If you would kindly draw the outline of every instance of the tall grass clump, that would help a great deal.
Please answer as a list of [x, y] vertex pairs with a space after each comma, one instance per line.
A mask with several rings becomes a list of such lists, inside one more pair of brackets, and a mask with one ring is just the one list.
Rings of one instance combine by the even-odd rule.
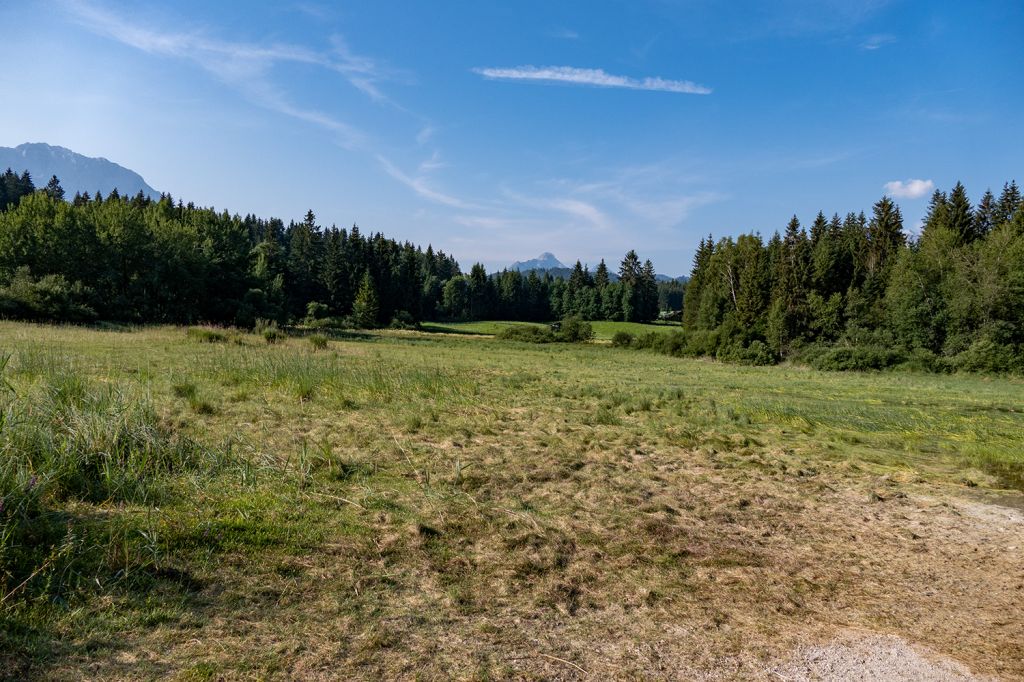
[[116, 514], [87, 512], [90, 506], [118, 504], [150, 505], [167, 498], [173, 474], [214, 464], [212, 453], [173, 432], [160, 421], [147, 396], [122, 386], [95, 385], [73, 371], [47, 376], [23, 392], [16, 392], [9, 382], [0, 382], [0, 596], [5, 610], [35, 598], [66, 599], [77, 586], [126, 576], [131, 568], [153, 563], [153, 552], [131, 549], [144, 535], [124, 532], [126, 518]]
[[225, 343], [228, 339], [228, 335], [223, 331], [205, 327], [189, 327], [186, 331], [186, 335], [189, 339], [204, 343]]
[[314, 350], [325, 350], [329, 344], [328, 336], [318, 333], [308, 337], [310, 343]]
[[287, 338], [287, 334], [280, 329], [276, 321], [257, 320], [256, 326], [254, 330], [256, 334], [261, 335], [268, 345], [274, 344]]

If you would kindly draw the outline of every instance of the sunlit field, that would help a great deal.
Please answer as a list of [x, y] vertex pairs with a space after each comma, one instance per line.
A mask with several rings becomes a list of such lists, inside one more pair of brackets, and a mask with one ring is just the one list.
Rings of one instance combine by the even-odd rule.
[[[305, 337], [272, 342], [234, 330], [207, 335], [170, 327], [92, 329], [0, 323], [0, 524], [0, 671], [9, 679], [222, 678], [694, 679], [780, 679], [795, 648], [855, 630], [894, 635], [965, 663], [976, 673], [1024, 677], [1024, 550], [1024, 381], [969, 375], [825, 373], [787, 366], [743, 367], [610, 347], [607, 343], [530, 345], [488, 338], [502, 323], [441, 325], [459, 333], [381, 332], [330, 338], [321, 349]], [[596, 323], [599, 340], [622, 328], [614, 323]]]
[[[547, 324], [503, 321], [476, 321], [474, 322], [455, 322], [425, 323], [423, 327], [425, 331], [437, 333], [488, 335], [495, 335], [507, 327], [531, 324], [546, 328]], [[635, 335], [640, 335], [652, 332], [664, 332], [677, 331], [681, 329], [679, 323], [647, 323], [604, 321], [591, 321], [595, 340], [602, 341], [610, 340], [618, 332], [623, 332]]]

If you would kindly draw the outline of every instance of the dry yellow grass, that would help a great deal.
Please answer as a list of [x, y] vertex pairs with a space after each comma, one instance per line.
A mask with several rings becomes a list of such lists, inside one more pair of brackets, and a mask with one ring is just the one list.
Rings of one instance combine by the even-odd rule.
[[[107, 592], [89, 596], [76, 611], [49, 616], [54, 654], [33, 659], [24, 671], [51, 679], [176, 677], [180, 679], [772, 679], [794, 650], [853, 630], [898, 635], [987, 675], [1024, 678], [1024, 517], [1020, 493], [1005, 489], [1005, 463], [1022, 460], [1021, 382], [965, 377], [836, 375], [782, 368], [739, 368], [599, 347], [543, 348], [408, 333], [332, 342], [325, 352], [294, 339], [275, 346], [196, 343], [172, 328], [119, 333], [0, 324], [1, 345], [26, 359], [55, 352], [104, 381], [137, 383], [150, 393], [169, 424], [210, 444], [230, 443], [237, 464], [214, 476], [183, 481], [180, 500], [159, 510], [157, 526], [167, 565], [186, 576], [147, 595]], [[174, 394], [174, 385], [189, 383], [207, 411]], [[16, 386], [34, 381], [31, 372], [13, 373]]]

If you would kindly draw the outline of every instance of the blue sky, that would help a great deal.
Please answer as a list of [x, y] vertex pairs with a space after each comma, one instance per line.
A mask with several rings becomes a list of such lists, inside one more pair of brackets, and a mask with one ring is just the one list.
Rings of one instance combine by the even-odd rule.
[[930, 190], [963, 180], [973, 200], [1011, 178], [1024, 182], [1024, 2], [797, 1], [465, 2], [125, 2], [66, 0], [0, 4], [0, 39], [6, 57], [0, 75], [0, 146], [41, 141], [108, 158], [141, 173], [152, 186], [203, 205], [298, 220], [311, 207], [323, 224], [352, 225], [452, 251], [466, 269], [476, 259], [494, 268], [550, 250], [564, 261], [616, 262], [633, 247], [665, 274], [686, 274], [699, 237], [781, 229], [794, 212], [807, 224], [816, 214], [866, 209], [884, 193], [894, 194], [912, 231], [923, 213]]

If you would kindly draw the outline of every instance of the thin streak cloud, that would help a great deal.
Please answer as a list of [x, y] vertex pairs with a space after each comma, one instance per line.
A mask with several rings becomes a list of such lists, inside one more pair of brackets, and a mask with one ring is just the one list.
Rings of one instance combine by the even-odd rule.
[[421, 197], [435, 203], [464, 210], [477, 208], [470, 203], [433, 189], [429, 186], [424, 178], [410, 176], [403, 172], [388, 159], [380, 154], [375, 157], [386, 173], [396, 180], [410, 188]]
[[711, 94], [712, 90], [705, 86], [686, 80], [673, 80], [657, 77], [635, 78], [610, 74], [601, 69], [578, 68], [567, 66], [555, 66], [539, 67], [527, 65], [509, 68], [473, 68], [473, 72], [491, 80], [509, 80], [569, 84], [609, 88], [669, 92], [673, 93], [705, 95]]

